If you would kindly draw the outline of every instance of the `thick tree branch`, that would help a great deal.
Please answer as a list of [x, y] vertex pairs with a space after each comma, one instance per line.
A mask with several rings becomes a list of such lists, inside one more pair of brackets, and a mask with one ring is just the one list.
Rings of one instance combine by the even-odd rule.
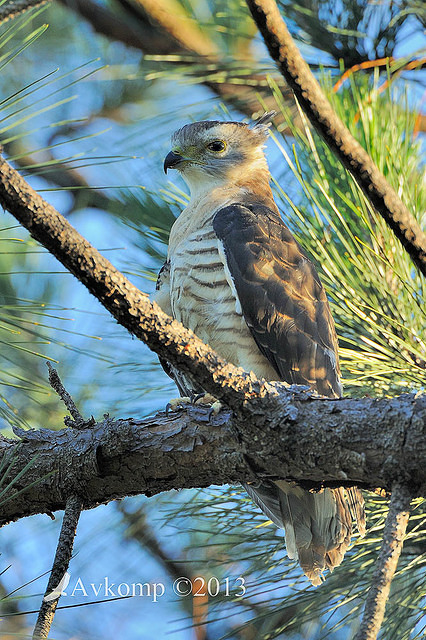
[[283, 76], [294, 92], [303, 110], [316, 130], [324, 139], [327, 144], [353, 176], [373, 206], [384, 219], [411, 257], [418, 269], [426, 276], [426, 235], [421, 229], [417, 221], [400, 199], [397, 194], [377, 168], [367, 153], [337, 116], [303, 58], [300, 54], [280, 14], [275, 0], [246, 0], [247, 4], [268, 48], [271, 56], [277, 64]]
[[[181, 370], [198, 378], [200, 385], [230, 405], [209, 423], [205, 410], [194, 407], [174, 417], [160, 416], [145, 422], [106, 419], [101, 423], [86, 425], [77, 412], [70, 428], [58, 432], [42, 429], [38, 431], [15, 430], [21, 441], [0, 440], [0, 458], [7, 455], [9, 492], [3, 495], [0, 525], [27, 515], [66, 508], [61, 535], [48, 589], [54, 588], [68, 566], [80, 510], [120, 497], [143, 492], [148, 495], [168, 489], [248, 481], [259, 477], [284, 478], [310, 488], [344, 485], [395, 490], [376, 576], [366, 609], [366, 623], [358, 638], [374, 638], [384, 614], [384, 605], [402, 545], [402, 535], [406, 526], [409, 497], [426, 494], [426, 397], [409, 395], [389, 400], [318, 399], [304, 389], [259, 380], [226, 363], [191, 333], [152, 304], [56, 211], [42, 199], [4, 159], [0, 158], [0, 202], [91, 291], [121, 324]], [[337, 119], [300, 56], [274, 4], [268, 0], [248, 0], [272, 54], [314, 125], [356, 178], [362, 189], [410, 254], [417, 267], [426, 275], [426, 236], [360, 146]], [[57, 601], [42, 604], [33, 638], [47, 638]], [[141, 4], [156, 7], [150, 0], [137, 0]]]
[[[262, 400], [251, 401], [252, 421], [223, 410], [209, 422], [207, 409], [194, 406], [168, 416], [162, 413], [144, 420], [106, 418], [90, 427], [78, 429], [16, 431], [22, 440], [14, 454], [8, 478], [14, 479], [31, 459], [33, 464], [2, 499], [0, 524], [33, 514], [64, 509], [67, 497], [78, 490], [84, 510], [117, 498], [143, 493], [149, 496], [165, 490], [238, 483], [260, 477], [286, 478], [308, 487], [354, 485], [369, 489], [380, 487], [389, 491], [395, 481], [405, 482], [413, 496], [426, 494], [426, 396], [407, 395], [392, 399], [313, 399], [298, 386], [280, 393], [281, 402], [275, 409], [265, 408]], [[0, 459], [16, 446], [15, 440], [0, 440]]]

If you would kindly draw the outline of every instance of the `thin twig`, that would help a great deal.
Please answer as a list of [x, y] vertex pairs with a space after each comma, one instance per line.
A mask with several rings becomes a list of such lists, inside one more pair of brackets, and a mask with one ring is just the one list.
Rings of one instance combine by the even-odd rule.
[[337, 116], [308, 66], [302, 57], [283, 20], [276, 4], [275, 0], [246, 0], [247, 4], [268, 48], [270, 55], [277, 64], [283, 76], [294, 92], [303, 110], [314, 127], [346, 168], [353, 176], [372, 205], [383, 218], [407, 251], [420, 272], [426, 276], [426, 236], [419, 224], [378, 169], [367, 153]]
[[[82, 500], [76, 495], [72, 495], [67, 498], [62, 525], [52, 569], [42, 604], [40, 608], [33, 634], [33, 640], [47, 640], [59, 599], [62, 591], [71, 556], [78, 522], [83, 506]], [[73, 418], [72, 426], [77, 429], [87, 426], [74, 401], [63, 385], [58, 373], [51, 363], [47, 362], [49, 374], [49, 382], [52, 388], [62, 400]]]
[[49, 382], [54, 391], [57, 393], [64, 403], [71, 415], [77, 428], [85, 425], [84, 419], [76, 406], [74, 401], [63, 385], [58, 373], [55, 368], [53, 368], [50, 362], [46, 362], [49, 372]]
[[372, 579], [372, 584], [368, 592], [363, 616], [359, 630], [353, 640], [375, 640], [382, 624], [389, 592], [403, 544], [403, 540], [409, 519], [409, 510], [411, 495], [406, 486], [396, 482], [393, 487], [388, 513], [385, 524], [382, 543]]
[[[390, 72], [391, 79], [398, 75], [404, 71], [415, 69], [419, 70], [426, 67], [426, 58], [409, 60], [405, 58], [400, 58], [387, 57], [378, 59], [365, 61], [354, 65], [345, 71], [333, 87], [333, 93], [337, 93], [344, 83], [349, 78], [356, 72], [370, 70], [368, 69], [384, 68]], [[383, 84], [387, 85], [387, 81]]]
[[77, 526], [81, 511], [82, 505], [80, 498], [74, 495], [69, 497], [66, 504], [62, 525], [52, 569], [42, 604], [40, 608], [36, 624], [33, 633], [32, 640], [47, 640], [61, 592], [62, 587], [69, 565], [72, 554], [73, 547]]

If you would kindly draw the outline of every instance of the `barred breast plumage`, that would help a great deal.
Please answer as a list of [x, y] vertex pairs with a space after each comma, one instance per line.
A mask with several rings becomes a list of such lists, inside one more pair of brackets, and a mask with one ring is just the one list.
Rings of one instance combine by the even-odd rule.
[[171, 244], [169, 255], [170, 265], [170, 298], [172, 315], [214, 349], [225, 359], [238, 366], [255, 371], [257, 375], [271, 380], [277, 377], [273, 368], [257, 347], [244, 319], [235, 289], [225, 261], [221, 244], [212, 226], [214, 213], [204, 222], [204, 226], [193, 231], [179, 242]]

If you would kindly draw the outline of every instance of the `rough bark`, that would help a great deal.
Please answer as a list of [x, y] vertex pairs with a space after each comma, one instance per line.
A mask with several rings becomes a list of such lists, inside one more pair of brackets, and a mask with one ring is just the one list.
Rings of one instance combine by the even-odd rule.
[[293, 90], [304, 112], [313, 126], [346, 168], [353, 176], [374, 208], [384, 219], [408, 253], [419, 270], [426, 276], [426, 236], [417, 221], [400, 199], [396, 192], [388, 183], [367, 153], [337, 116], [308, 66], [300, 54], [280, 14], [275, 0], [247, 0], [247, 4], [260, 31], [271, 56], [289, 85]]
[[392, 494], [388, 514], [386, 520], [380, 552], [376, 563], [371, 585], [367, 597], [362, 622], [353, 640], [376, 640], [384, 618], [385, 609], [391, 586], [401, 552], [409, 518], [409, 512], [411, 497], [405, 486], [397, 483], [392, 488]]
[[106, 418], [92, 426], [76, 429], [15, 431], [22, 440], [18, 446], [14, 440], [0, 440], [0, 460], [15, 448], [8, 477], [12, 481], [31, 459], [32, 464], [3, 498], [0, 525], [33, 514], [64, 509], [68, 496], [78, 492], [85, 510], [117, 498], [143, 493], [150, 495], [166, 490], [236, 483], [262, 477], [287, 478], [307, 487], [354, 485], [368, 489], [380, 488], [390, 491], [394, 482], [404, 482], [413, 496], [426, 494], [426, 396], [407, 395], [392, 399], [314, 399], [300, 387], [287, 388], [277, 383], [269, 385], [275, 392], [275, 409], [264, 398], [252, 397], [246, 404], [252, 419], [223, 410], [209, 421], [206, 408], [192, 407], [167, 416], [163, 413], [144, 420]]
[[[51, 597], [59, 585], [65, 573], [68, 569], [71, 558], [78, 522], [81, 511], [81, 502], [78, 496], [70, 496], [67, 500], [60, 534], [52, 569], [46, 589], [45, 596]], [[59, 592], [56, 598], [47, 600], [43, 599], [39, 612], [33, 633], [32, 640], [48, 640], [50, 630], [58, 603], [60, 595]]]
[[[2, 479], [9, 488], [2, 496], [1, 524], [31, 514], [62, 509], [74, 502], [72, 511], [66, 509], [60, 544], [48, 588], [48, 592], [68, 564], [80, 508], [90, 508], [113, 499], [144, 492], [148, 495], [169, 489], [248, 481], [262, 477], [280, 477], [310, 488], [346, 485], [389, 490], [395, 486], [405, 486], [404, 505], [397, 500], [383, 545], [382, 570], [378, 583], [386, 597], [402, 544], [401, 533], [409, 515], [402, 513], [410, 496], [426, 494], [426, 471], [423, 463], [426, 455], [426, 397], [409, 395], [389, 400], [316, 399], [308, 391], [262, 381], [227, 364], [193, 335], [151, 303], [49, 205], [4, 161], [0, 158], [0, 202], [95, 295], [120, 323], [176, 366], [197, 376], [202, 386], [231, 406], [209, 422], [205, 410], [194, 408], [171, 417], [161, 416], [145, 421], [106, 419], [98, 424], [81, 422], [61, 431], [17, 431], [21, 443], [0, 439], [0, 461], [6, 458], [7, 477]], [[367, 163], [358, 148], [344, 149], [347, 141], [334, 135], [329, 146], [340, 155], [376, 208], [381, 213], [421, 270], [426, 274], [426, 241], [407, 211], [373, 165]], [[293, 77], [283, 60], [287, 59], [281, 48], [294, 44], [278, 46], [278, 60], [300, 92], [299, 98], [303, 107], [312, 106], [313, 96], [300, 79], [305, 71], [295, 64]], [[42, 606], [33, 638], [46, 638], [56, 604]], [[321, 111], [311, 120], [323, 135], [339, 132], [340, 121], [328, 120]], [[260, 21], [265, 33], [271, 36], [266, 15]], [[259, 10], [261, 0], [247, 2]], [[269, 42], [271, 55], [278, 45]]]

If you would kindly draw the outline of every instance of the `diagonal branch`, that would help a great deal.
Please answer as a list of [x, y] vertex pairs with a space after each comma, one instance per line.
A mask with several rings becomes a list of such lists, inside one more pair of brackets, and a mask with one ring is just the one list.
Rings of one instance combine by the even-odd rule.
[[386, 604], [389, 594], [391, 585], [402, 549], [404, 537], [408, 523], [411, 494], [404, 485], [397, 483], [392, 487], [392, 493], [387, 517], [384, 530], [381, 548], [372, 579], [372, 583], [367, 596], [363, 617], [360, 627], [353, 640], [375, 640], [383, 622]]
[[363, 148], [354, 138], [335, 113], [309, 68], [299, 52], [280, 14], [275, 0], [246, 0], [247, 4], [268, 48], [270, 55], [277, 64], [283, 76], [294, 92], [303, 110], [317, 131], [355, 179], [372, 205], [384, 219], [411, 257], [417, 268], [426, 276], [426, 235], [421, 229], [417, 221], [400, 199]]
[[0, 204], [6, 209], [51, 253], [73, 274], [80, 280], [122, 326], [149, 346], [158, 355], [169, 361], [183, 372], [195, 375], [204, 389], [226, 403], [232, 410], [246, 412], [244, 405], [247, 398], [262, 398], [264, 402], [276, 402], [277, 393], [272, 385], [226, 362], [182, 324], [165, 314], [157, 304], [150, 302], [148, 296], [140, 291], [98, 251], [52, 206], [48, 203], [0, 156]]

